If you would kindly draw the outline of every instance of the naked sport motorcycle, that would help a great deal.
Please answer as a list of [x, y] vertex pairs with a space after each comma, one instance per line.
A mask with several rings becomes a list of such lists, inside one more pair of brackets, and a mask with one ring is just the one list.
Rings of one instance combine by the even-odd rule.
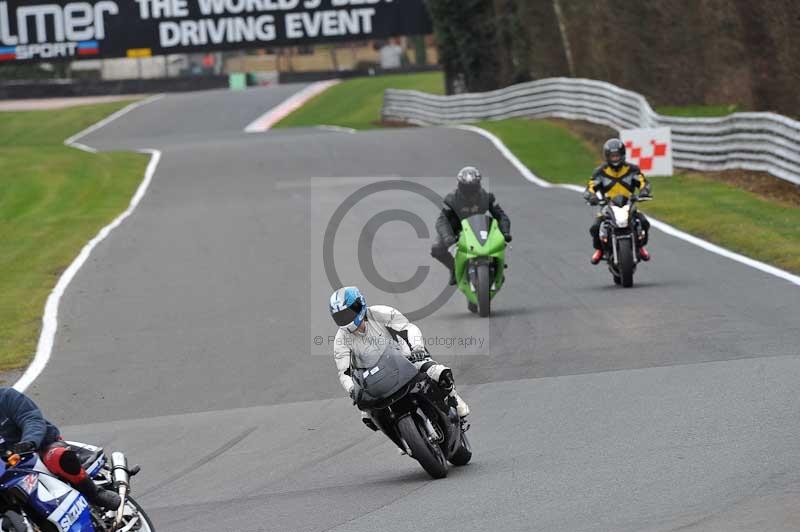
[[109, 461], [102, 448], [76, 442], [67, 442], [78, 455], [88, 474], [100, 488], [113, 490], [119, 493], [123, 503], [115, 512], [92, 506], [82, 494], [50, 472], [36, 453], [17, 455], [7, 453], [0, 462], [0, 510], [3, 514], [4, 525], [14, 532], [156, 532], [144, 510], [130, 496], [130, 478], [139, 472], [139, 466], [129, 467], [125, 455], [119, 452], [113, 452]]
[[458, 288], [466, 295], [469, 311], [476, 312], [482, 317], [488, 317], [491, 311], [491, 301], [501, 288], [504, 282], [506, 265], [505, 258], [506, 241], [495, 219], [485, 214], [476, 214], [463, 220], [455, 255], [455, 274]]
[[637, 265], [640, 261], [638, 249], [639, 243], [643, 237], [643, 231], [636, 216], [636, 202], [652, 200], [649, 196], [638, 196], [634, 194], [629, 197], [617, 195], [610, 199], [598, 196], [602, 221], [599, 234], [608, 268], [615, 284], [628, 288], [633, 286], [633, 279]]
[[434, 382], [405, 357], [399, 346], [393, 342], [388, 342], [383, 345], [377, 345], [358, 354], [351, 353], [350, 374], [354, 381], [354, 402], [360, 410], [368, 413], [377, 427], [405, 454], [417, 460], [429, 475], [434, 478], [446, 477], [448, 469], [447, 462], [457, 466], [466, 465], [472, 457], [472, 451], [466, 435], [467, 425], [462, 426], [462, 422], [457, 414], [455, 400], [450, 397]]

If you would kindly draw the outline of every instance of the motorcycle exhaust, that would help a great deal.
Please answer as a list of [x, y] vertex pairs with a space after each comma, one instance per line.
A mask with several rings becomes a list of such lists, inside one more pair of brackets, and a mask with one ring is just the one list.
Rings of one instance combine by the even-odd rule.
[[119, 452], [114, 452], [112, 455], [112, 473], [115, 484], [129, 486], [129, 476], [127, 459], [123, 453]]
[[113, 530], [118, 530], [124, 517], [124, 510], [127, 494], [129, 490], [129, 486], [130, 476], [128, 468], [127, 460], [124, 454], [120, 452], [113, 452], [111, 459], [113, 481], [119, 492], [121, 503], [116, 513]]

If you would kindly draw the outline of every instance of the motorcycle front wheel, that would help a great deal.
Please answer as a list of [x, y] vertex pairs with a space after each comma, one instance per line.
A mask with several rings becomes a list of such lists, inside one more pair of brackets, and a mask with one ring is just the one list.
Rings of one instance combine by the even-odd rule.
[[480, 264], [477, 268], [477, 287], [476, 285], [478, 304], [478, 309], [480, 317], [489, 317], [491, 310], [491, 288], [492, 280], [490, 276], [489, 264]]
[[412, 415], [408, 415], [398, 420], [398, 430], [408, 445], [412, 452], [412, 457], [417, 460], [426, 472], [435, 479], [447, 477], [447, 466], [445, 458], [441, 448], [437, 445], [428, 441], [423, 430], [418, 427], [417, 422]]
[[633, 286], [634, 259], [632, 245], [628, 240], [618, 243], [618, 249], [619, 269], [622, 286], [627, 288]]

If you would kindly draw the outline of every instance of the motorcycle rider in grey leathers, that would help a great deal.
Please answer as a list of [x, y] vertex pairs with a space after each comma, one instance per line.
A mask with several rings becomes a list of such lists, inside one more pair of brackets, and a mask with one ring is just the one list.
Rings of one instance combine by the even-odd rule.
[[[329, 310], [334, 320], [339, 327], [334, 342], [334, 356], [341, 384], [352, 398], [354, 383], [349, 374], [351, 350], [363, 349], [373, 347], [381, 342], [397, 342], [405, 355], [421, 371], [425, 373], [456, 400], [458, 414], [463, 420], [469, 413], [469, 408], [456, 391], [452, 369], [433, 360], [425, 347], [423, 336], [419, 328], [408, 321], [402, 313], [392, 307], [380, 305], [367, 306], [365, 298], [356, 287], [344, 287], [335, 291], [330, 297]], [[362, 421], [372, 429], [377, 430], [369, 417], [364, 414]]]

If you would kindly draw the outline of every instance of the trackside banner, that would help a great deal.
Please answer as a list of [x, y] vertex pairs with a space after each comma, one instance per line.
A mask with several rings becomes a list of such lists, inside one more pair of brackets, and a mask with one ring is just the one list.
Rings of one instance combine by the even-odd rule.
[[423, 0], [105, 0], [62, 2], [9, 0], [0, 2], [0, 64], [5, 63], [121, 57], [145, 57], [162, 54], [304, 44], [382, 38], [397, 35], [416, 35], [432, 33], [432, 28]]

